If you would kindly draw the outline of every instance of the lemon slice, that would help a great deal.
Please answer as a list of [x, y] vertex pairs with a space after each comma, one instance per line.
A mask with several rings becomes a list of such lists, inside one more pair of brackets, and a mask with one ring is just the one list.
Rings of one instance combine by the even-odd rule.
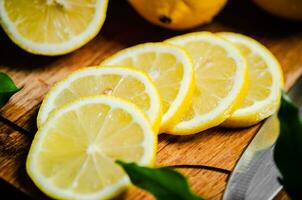
[[281, 94], [281, 89], [283, 86], [283, 74], [280, 65], [277, 60], [269, 50], [258, 42], [246, 36], [234, 33], [219, 33], [219, 35], [235, 44], [241, 51], [248, 62], [249, 78], [249, 89], [246, 97], [240, 107], [233, 113], [231, 117], [226, 120], [223, 125], [230, 127], [246, 127], [255, 124], [276, 112], [279, 106]]
[[51, 55], [58, 55], [70, 52], [82, 46], [94, 37], [98, 33], [102, 26], [106, 16], [108, 0], [53, 0], [39, 0], [35, 1], [29, 0], [0, 0], [0, 21], [5, 31], [12, 40], [19, 46], [25, 50], [34, 54]]
[[135, 104], [147, 114], [155, 130], [158, 131], [159, 126], [162, 114], [161, 100], [157, 90], [149, 77], [142, 72], [134, 69], [119, 67], [90, 67], [74, 72], [65, 79], [55, 85], [44, 99], [39, 111], [38, 118], [37, 116], [38, 127], [44, 124], [51, 112], [66, 104], [79, 98], [90, 96], [103, 94], [106, 95], [110, 95], [122, 98]]
[[205, 32], [188, 34], [172, 38], [166, 41], [175, 45], [181, 46], [187, 50], [193, 58], [195, 74], [196, 87], [191, 104], [183, 115], [181, 121], [167, 132], [173, 134], [191, 134], [196, 133], [220, 124], [221, 123], [230, 116], [233, 111], [243, 100], [247, 87], [247, 72], [246, 61], [239, 51], [230, 43], [225, 40], [218, 37], [213, 34]]
[[121, 160], [128, 162], [136, 162], [141, 165], [152, 165], [155, 155], [157, 143], [157, 137], [144, 113], [133, 104], [127, 102], [113, 97], [103, 96], [97, 97], [88, 97], [74, 102], [63, 107], [53, 114], [43, 127], [39, 129], [34, 139], [29, 152], [26, 164], [26, 168], [29, 175], [36, 185], [45, 193], [55, 199], [107, 199], [116, 195], [124, 189], [130, 182], [128, 177], [125, 173], [114, 161]]
[[128, 48], [121, 51], [104, 61], [101, 65], [117, 65], [133, 67], [145, 71], [153, 80], [160, 94], [163, 106], [163, 116], [160, 129], [162, 133], [169, 127], [176, 123], [180, 116], [180, 115], [185, 109], [189, 103], [194, 89], [194, 78], [192, 61], [188, 54], [183, 50], [177, 47], [168, 44], [158, 43], [147, 43]]

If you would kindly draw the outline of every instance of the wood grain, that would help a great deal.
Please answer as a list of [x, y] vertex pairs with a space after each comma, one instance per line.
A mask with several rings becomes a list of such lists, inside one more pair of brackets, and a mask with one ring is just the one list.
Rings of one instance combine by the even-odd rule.
[[211, 129], [195, 135], [187, 136], [160, 135], [159, 140], [158, 152], [156, 162], [156, 164], [160, 166], [179, 165], [203, 165], [215, 167], [231, 171], [236, 161], [234, 157], [238, 158], [241, 154], [245, 147], [247, 142], [252, 138], [254, 134], [258, 129], [259, 125], [250, 128], [237, 130], [218, 128]]
[[22, 192], [27, 193], [30, 197], [38, 199], [44, 197], [45, 197], [35, 186], [31, 181], [27, 174], [25, 170], [25, 162], [28, 150], [31, 143], [31, 138], [27, 135], [23, 134], [4, 124], [0, 122], [0, 178], [12, 185]]
[[289, 200], [289, 198], [285, 191], [283, 190], [273, 199], [276, 200]]
[[[226, 185], [227, 175], [222, 173], [216, 172], [200, 169], [180, 169], [182, 170], [177, 170], [179, 171], [189, 178], [189, 182], [191, 186], [193, 191], [197, 194], [201, 196], [201, 195], [206, 199], [217, 200], [221, 198], [225, 185]], [[125, 198], [126, 199], [133, 200], [150, 199], [154, 199], [152, 196], [145, 192], [135, 187], [133, 187], [127, 192], [119, 197], [119, 199]]]
[[[0, 29], [0, 70], [9, 74], [19, 86], [24, 88], [19, 93], [15, 95], [7, 105], [0, 110], [0, 120], [11, 126], [0, 124], [0, 177], [11, 184], [34, 197], [46, 198], [32, 185], [24, 170], [24, 162], [32, 137], [36, 131], [35, 122], [37, 111], [44, 96], [52, 85], [76, 69], [88, 66], [96, 65], [110, 55], [121, 49], [140, 43], [154, 41], [161, 41], [175, 35], [183, 34], [184, 32], [174, 32], [155, 27], [139, 17], [131, 7], [124, 1], [110, 1], [107, 19], [99, 35], [83, 47], [76, 51], [67, 55], [54, 57], [47, 57], [32, 55], [21, 50], [8, 39]], [[225, 9], [209, 24], [186, 32], [196, 31], [230, 31], [239, 32], [250, 36], [260, 41], [272, 51], [281, 63], [286, 80], [285, 87], [290, 88], [302, 73], [302, 28], [301, 23], [287, 21], [269, 16], [257, 8], [250, 1], [232, 0], [227, 5]], [[182, 165], [204, 165], [223, 169], [227, 171], [232, 170], [241, 154], [253, 137], [260, 125], [249, 128], [236, 130], [234, 129], [214, 128], [192, 136], [174, 136], [163, 134], [159, 136], [159, 141], [158, 153], [156, 162], [157, 166]], [[181, 171], [189, 177], [195, 191], [207, 198], [220, 199], [228, 174], [201, 169], [182, 169]], [[129, 199], [143, 197], [144, 193], [134, 190], [124, 195]]]

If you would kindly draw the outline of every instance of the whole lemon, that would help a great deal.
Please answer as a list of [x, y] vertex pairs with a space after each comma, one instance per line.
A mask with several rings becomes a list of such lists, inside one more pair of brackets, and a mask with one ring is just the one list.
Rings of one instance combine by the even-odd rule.
[[128, 0], [137, 12], [143, 17], [152, 23], [168, 29], [180, 30], [192, 28], [194, 27], [211, 21], [214, 16], [220, 11], [225, 4], [227, 0]]
[[272, 14], [282, 17], [290, 19], [298, 20], [302, 20], [302, 0], [254, 0], [255, 3], [265, 10], [271, 13]]

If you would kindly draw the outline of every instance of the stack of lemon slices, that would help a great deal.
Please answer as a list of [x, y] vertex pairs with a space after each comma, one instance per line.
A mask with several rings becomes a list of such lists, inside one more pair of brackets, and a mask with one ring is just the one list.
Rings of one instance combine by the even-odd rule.
[[130, 182], [128, 176], [114, 161], [121, 160], [129, 162], [135, 162], [141, 165], [152, 166], [154, 161], [157, 143], [157, 134], [163, 132], [179, 135], [193, 134], [218, 125], [230, 127], [245, 127], [253, 125], [268, 117], [278, 109], [283, 81], [281, 68], [274, 56], [266, 48], [256, 41], [243, 35], [232, 33], [218, 33], [199, 32], [184, 35], [169, 39], [161, 43], [148, 43], [135, 46], [121, 51], [102, 62], [100, 67], [89, 67], [75, 72], [55, 85], [46, 96], [42, 104], [37, 118], [38, 130], [30, 150], [27, 162], [27, 170], [31, 178], [40, 189], [52, 197], [62, 199], [107, 199], [120, 193]]

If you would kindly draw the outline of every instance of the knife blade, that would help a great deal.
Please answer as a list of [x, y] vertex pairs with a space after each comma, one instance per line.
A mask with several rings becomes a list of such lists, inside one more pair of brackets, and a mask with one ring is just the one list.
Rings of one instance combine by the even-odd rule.
[[[235, 167], [229, 179], [223, 196], [223, 200], [243, 200], [241, 199], [250, 200], [260, 199], [262, 200], [273, 199], [275, 196], [282, 188], [278, 181], [279, 173], [274, 163], [273, 157], [274, 145], [279, 133], [279, 121], [276, 114], [267, 119], [258, 131], [252, 141], [242, 155]], [[301, 76], [288, 94], [296, 105], [299, 106], [300, 115], [302, 115], [302, 78]]]

